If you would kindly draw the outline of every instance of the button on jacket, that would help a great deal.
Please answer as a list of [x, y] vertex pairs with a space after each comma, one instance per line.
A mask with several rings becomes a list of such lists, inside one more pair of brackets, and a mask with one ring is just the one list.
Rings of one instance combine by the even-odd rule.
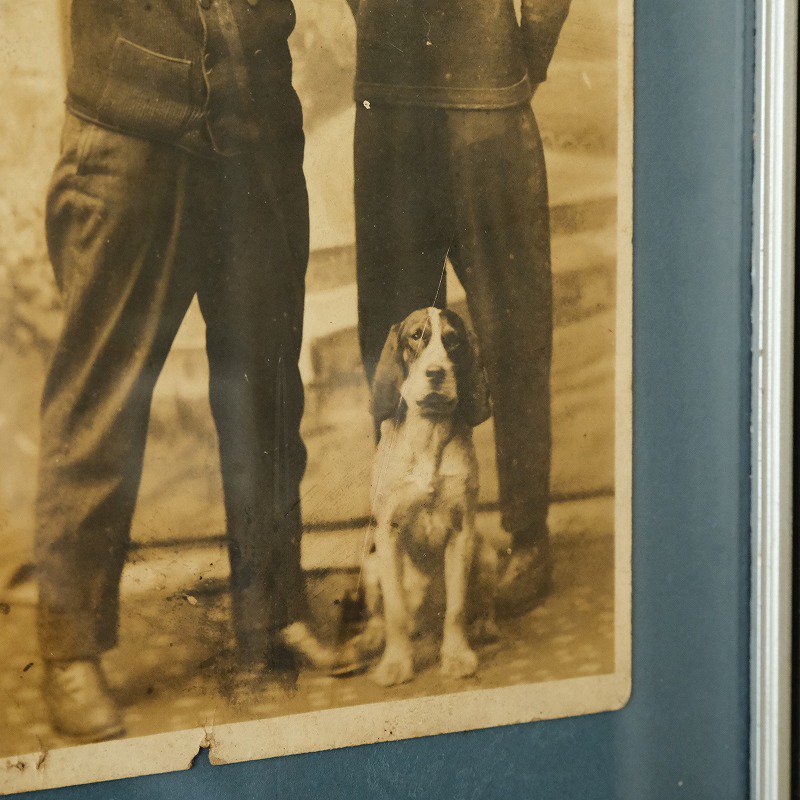
[[356, 100], [363, 104], [376, 102], [454, 108], [503, 108], [527, 102], [531, 98], [532, 86], [543, 81], [569, 7], [569, 0], [522, 0], [521, 26], [517, 21], [512, 0], [348, 0], [357, 18]]
[[287, 40], [295, 25], [295, 13], [291, 0], [72, 0], [72, 65], [68, 79], [68, 108], [79, 117], [118, 131], [171, 143], [206, 154], [232, 154], [261, 138], [270, 121], [264, 114], [275, 114], [283, 104], [291, 108], [298, 103], [291, 86], [292, 63]]

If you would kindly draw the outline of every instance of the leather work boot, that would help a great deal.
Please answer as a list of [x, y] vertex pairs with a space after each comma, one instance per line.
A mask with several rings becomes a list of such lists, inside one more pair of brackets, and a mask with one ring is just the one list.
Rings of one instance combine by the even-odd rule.
[[333, 649], [320, 642], [306, 623], [297, 621], [280, 630], [280, 640], [283, 646], [290, 651], [300, 664], [331, 676], [340, 677], [353, 674], [366, 668], [366, 663], [351, 641]]
[[125, 731], [121, 712], [111, 695], [100, 663], [95, 660], [76, 660], [64, 662], [46, 662], [42, 689], [53, 729], [58, 733], [85, 743], [104, 741], [120, 735]]
[[498, 616], [507, 617], [525, 613], [533, 609], [550, 591], [552, 584], [553, 560], [549, 538], [544, 538], [541, 542], [512, 550], [502, 564], [496, 592], [496, 609]]
[[367, 662], [350, 641], [339, 647], [331, 647], [321, 642], [307, 623], [298, 621], [290, 624], [278, 632], [265, 657], [253, 660], [252, 653], [245, 656], [239, 655], [237, 661], [226, 666], [220, 674], [220, 691], [232, 704], [246, 706], [257, 710], [260, 705], [281, 702], [296, 692], [300, 668], [303, 667], [335, 677], [344, 677], [366, 669]]

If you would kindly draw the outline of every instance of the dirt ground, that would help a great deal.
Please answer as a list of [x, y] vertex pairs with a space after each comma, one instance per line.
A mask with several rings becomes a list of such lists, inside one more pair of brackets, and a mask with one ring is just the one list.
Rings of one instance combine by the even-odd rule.
[[[211, 581], [205, 591], [196, 586], [189, 592], [126, 594], [122, 605], [121, 646], [106, 657], [106, 665], [115, 693], [125, 708], [127, 735], [133, 737], [237, 721], [253, 720], [385, 700], [406, 699], [479, 688], [489, 688], [604, 674], [613, 672], [613, 539], [605, 535], [559, 536], [555, 542], [556, 567], [553, 591], [541, 605], [525, 616], [501, 622], [501, 637], [498, 643], [479, 649], [480, 665], [478, 676], [464, 681], [442, 678], [435, 663], [425, 666], [410, 684], [385, 690], [372, 682], [368, 674], [336, 679], [305, 672], [293, 692], [266, 685], [263, 695], [245, 706], [231, 703], [225, 692], [230, 666], [230, 634], [228, 622], [228, 597], [222, 582]], [[34, 608], [28, 604], [2, 605], [4, 620], [0, 628], [0, 757], [65, 746], [68, 742], [53, 735], [46, 722], [38, 687], [42, 672], [34, 637]], [[339, 616], [337, 602], [357, 579], [351, 571], [311, 573], [309, 588], [320, 629], [328, 638], [335, 636]]]

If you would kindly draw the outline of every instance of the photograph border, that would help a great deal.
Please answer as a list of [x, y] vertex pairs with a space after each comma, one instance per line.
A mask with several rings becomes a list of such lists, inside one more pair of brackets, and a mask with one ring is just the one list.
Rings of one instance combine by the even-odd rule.
[[211, 764], [226, 764], [280, 756], [617, 710], [627, 705], [631, 693], [632, 409], [633, 135], [633, 0], [618, 0], [617, 217], [616, 326], [615, 335], [615, 422], [614, 629], [615, 671], [610, 674], [489, 689], [470, 690], [420, 698], [379, 702], [252, 721], [206, 727], [24, 754], [0, 759], [0, 794], [38, 790], [189, 769], [200, 748], [208, 747]]

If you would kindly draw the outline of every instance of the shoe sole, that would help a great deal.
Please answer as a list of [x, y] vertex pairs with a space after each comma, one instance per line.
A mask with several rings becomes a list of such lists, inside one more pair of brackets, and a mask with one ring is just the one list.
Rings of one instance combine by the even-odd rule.
[[360, 661], [341, 665], [325, 670], [325, 672], [329, 677], [340, 678], [349, 677], [366, 672], [369, 666], [369, 663], [365, 661]]

